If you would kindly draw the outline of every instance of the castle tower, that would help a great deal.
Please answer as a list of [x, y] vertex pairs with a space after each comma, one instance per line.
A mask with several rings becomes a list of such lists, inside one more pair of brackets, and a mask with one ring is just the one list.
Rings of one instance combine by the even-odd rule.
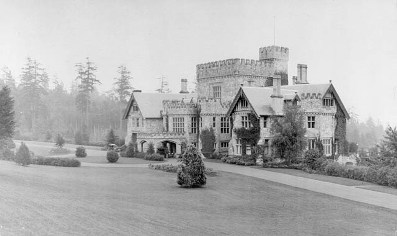
[[[285, 47], [283, 47], [272, 45], [274, 46], [269, 46], [260, 48], [259, 51], [259, 60], [261, 61], [265, 61], [272, 64], [274, 66], [272, 66], [274, 70], [274, 75], [280, 75], [281, 77], [281, 84], [284, 85], [288, 85], [288, 67], [289, 53], [289, 49]], [[269, 79], [267, 82], [267, 86], [272, 86], [272, 84], [273, 80]]]

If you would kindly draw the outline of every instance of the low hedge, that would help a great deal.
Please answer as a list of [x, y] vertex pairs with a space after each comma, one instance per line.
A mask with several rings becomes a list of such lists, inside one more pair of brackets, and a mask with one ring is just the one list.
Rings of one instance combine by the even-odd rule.
[[80, 167], [81, 165], [80, 161], [76, 159], [68, 158], [48, 157], [37, 156], [34, 158], [32, 158], [32, 160], [31, 164], [42, 165], [56, 166], [67, 167]]
[[164, 156], [156, 153], [152, 153], [154, 154], [146, 154], [144, 157], [145, 160], [156, 161], [164, 161]]
[[53, 155], [58, 155], [69, 154], [71, 151], [65, 148], [61, 147], [55, 147], [57, 148], [53, 148], [48, 152]]
[[[167, 164], [151, 164], [151, 163], [147, 166], [151, 169], [156, 170], [160, 170], [165, 172], [176, 173], [178, 168], [178, 166], [177, 165]], [[205, 168], [205, 170], [204, 172], [206, 175], [211, 177], [216, 176], [219, 174], [211, 168]]]
[[312, 173], [317, 173], [340, 177], [348, 178], [357, 180], [362, 181], [370, 182], [381, 185], [397, 188], [397, 167], [381, 166], [370, 166], [372, 167], [362, 166], [343, 165], [336, 162], [330, 161], [324, 160], [326, 161], [320, 159], [316, 160], [321, 164], [315, 165], [319, 169], [302, 169], [305, 171]]
[[252, 157], [247, 155], [245, 156], [225, 156], [221, 158], [221, 161], [230, 164], [243, 165], [247, 166], [251, 166], [256, 165], [256, 159]]

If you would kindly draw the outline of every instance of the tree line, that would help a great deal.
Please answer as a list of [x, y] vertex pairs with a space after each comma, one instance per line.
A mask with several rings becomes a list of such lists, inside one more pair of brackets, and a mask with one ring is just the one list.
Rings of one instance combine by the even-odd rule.
[[103, 141], [106, 133], [110, 129], [118, 130], [120, 136], [126, 135], [120, 131], [126, 130], [126, 124], [120, 121], [133, 88], [131, 84], [132, 76], [126, 66], [122, 65], [117, 68], [112, 89], [106, 92], [102, 93], [97, 90], [97, 86], [101, 84], [100, 80], [96, 77], [97, 66], [88, 57], [84, 62], [76, 64], [76, 76], [73, 80], [71, 88], [67, 89], [62, 81], [55, 76], [49, 77], [46, 68], [33, 58], [27, 58], [23, 67], [17, 76], [5, 66], [0, 72], [0, 88], [6, 87], [14, 101], [15, 129], [14, 138], [29, 140], [52, 140], [59, 134], [72, 142], [78, 134], [84, 143]]

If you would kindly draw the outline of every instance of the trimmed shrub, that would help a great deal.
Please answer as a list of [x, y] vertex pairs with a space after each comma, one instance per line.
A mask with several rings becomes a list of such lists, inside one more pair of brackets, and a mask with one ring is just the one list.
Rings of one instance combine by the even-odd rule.
[[86, 150], [85, 147], [81, 146], [80, 146], [76, 148], [75, 155], [76, 157], [83, 158], [87, 156]]
[[144, 158], [145, 160], [156, 161], [164, 161], [164, 156], [156, 153], [152, 153], [154, 154], [146, 154]]
[[57, 166], [66, 167], [80, 167], [81, 164], [79, 160], [70, 158], [65, 158], [47, 157], [38, 156], [34, 158], [32, 158], [32, 164], [41, 165]]
[[181, 163], [178, 167], [177, 174], [177, 183], [183, 187], [200, 187], [206, 184], [205, 168], [204, 163], [201, 158], [198, 154], [197, 149], [193, 145], [189, 145], [186, 150], [181, 159]]
[[214, 152], [210, 155], [208, 155], [210, 156], [206, 158], [210, 159], [220, 159], [218, 160], [222, 159], [223, 155], [216, 151]]
[[20, 165], [25, 166], [31, 164], [31, 154], [27, 146], [22, 142], [20, 147], [18, 149], [15, 156], [15, 162]]
[[135, 155], [136, 158], [144, 159], [146, 155], [146, 153], [140, 152], [136, 152]]
[[327, 175], [334, 176], [341, 176], [342, 171], [343, 171], [342, 167], [339, 163], [335, 162], [330, 162], [332, 163], [327, 164], [325, 168], [325, 172]]
[[376, 183], [377, 179], [377, 169], [374, 167], [369, 167], [367, 171], [366, 175], [364, 179], [364, 181], [375, 183]]
[[256, 159], [249, 155], [244, 155], [246, 156], [225, 156], [221, 158], [221, 161], [230, 164], [234, 164], [238, 165], [251, 166], [256, 165]]
[[117, 152], [113, 150], [111, 150], [107, 152], [107, 158], [108, 162], [113, 163], [117, 162], [119, 158], [119, 156]]
[[315, 164], [317, 159], [319, 159], [321, 156], [320, 151], [317, 149], [309, 149], [311, 150], [307, 150], [304, 155], [303, 163], [308, 167], [315, 170], [316, 168]]

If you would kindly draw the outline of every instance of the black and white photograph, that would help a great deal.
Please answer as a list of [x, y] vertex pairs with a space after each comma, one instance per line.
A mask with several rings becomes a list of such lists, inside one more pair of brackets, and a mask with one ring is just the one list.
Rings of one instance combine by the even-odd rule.
[[78, 0], [0, 0], [0, 235], [102, 235], [173, 236], [318, 235], [397, 236], [397, 0]]

